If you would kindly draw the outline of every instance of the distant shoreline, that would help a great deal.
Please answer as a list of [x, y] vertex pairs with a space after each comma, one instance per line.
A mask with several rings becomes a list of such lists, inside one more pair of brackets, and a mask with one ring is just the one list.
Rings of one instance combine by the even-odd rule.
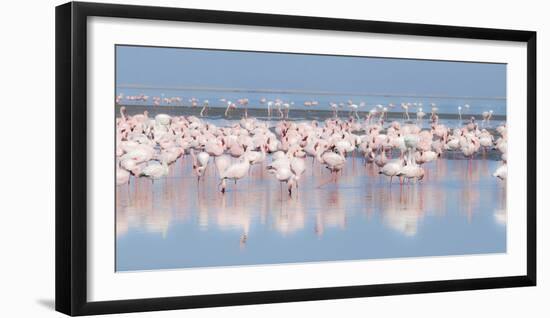
[[[160, 113], [166, 113], [170, 115], [200, 116], [201, 106], [194, 107], [186, 106], [173, 106], [133, 105], [115, 105], [115, 114], [119, 114], [121, 106], [126, 107], [127, 113], [131, 115], [142, 113], [146, 110], [153, 116]], [[296, 119], [315, 120], [324, 120], [333, 116], [332, 110], [322, 109], [291, 109], [289, 114], [290, 120]], [[267, 108], [248, 107], [248, 114], [250, 117], [267, 118]], [[208, 111], [208, 117], [224, 117], [225, 108], [221, 107], [210, 107]], [[240, 119], [244, 114], [244, 108], [231, 109], [230, 116], [226, 119]], [[387, 120], [396, 120], [403, 119], [403, 112], [394, 112], [387, 112]], [[458, 120], [458, 113], [437, 113], [440, 119], [454, 119]], [[462, 115], [463, 121], [467, 121], [473, 116], [479, 121], [483, 120], [480, 114], [467, 113]], [[348, 109], [338, 111], [339, 118], [348, 118], [350, 113]], [[502, 121], [506, 121], [506, 115], [501, 115], [493, 114], [491, 120]], [[272, 109], [271, 120], [279, 120], [279, 114], [277, 109]], [[363, 119], [368, 115], [369, 111], [358, 111], [359, 118]], [[411, 121], [416, 121], [416, 114], [413, 110], [409, 115]], [[423, 120], [425, 122], [429, 122], [430, 113], [426, 110], [426, 114]]]
[[496, 96], [463, 96], [441, 95], [419, 94], [378, 93], [350, 92], [321, 91], [317, 91], [281, 89], [257, 89], [235, 88], [200, 87], [160, 87], [132, 84], [123, 84], [116, 86], [117, 91], [123, 89], [159, 90], [164, 91], [202, 91], [219, 92], [242, 93], [267, 94], [291, 94], [314, 95], [356, 96], [373, 97], [391, 97], [395, 98], [399, 97], [414, 98], [447, 99], [480, 100], [506, 100], [506, 97]]

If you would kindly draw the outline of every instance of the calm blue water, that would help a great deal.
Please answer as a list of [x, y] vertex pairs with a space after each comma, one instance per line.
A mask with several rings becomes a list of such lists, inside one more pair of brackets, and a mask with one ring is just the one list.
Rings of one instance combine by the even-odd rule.
[[422, 183], [401, 186], [397, 184], [389, 185], [389, 179], [378, 175], [378, 169], [371, 165], [365, 166], [359, 158], [348, 158], [346, 166], [337, 183], [318, 187], [329, 178], [326, 169], [308, 160], [307, 169], [296, 194], [291, 198], [280, 190], [279, 183], [260, 166], [254, 166], [250, 175], [235, 185], [230, 183], [226, 195], [217, 192], [218, 179], [211, 163], [204, 182], [198, 185], [191, 171], [191, 162], [189, 156], [180, 159], [170, 167], [170, 177], [153, 183], [146, 179], [132, 179], [130, 185], [116, 187], [116, 270], [120, 271], [263, 264], [432, 256], [506, 252], [506, 184], [490, 175], [500, 163], [482, 155], [471, 161], [462, 159], [461, 154], [447, 154], [446, 157], [426, 165], [428, 173]]
[[[458, 106], [470, 105], [470, 109], [463, 108], [463, 114], [480, 114], [484, 111], [493, 110], [495, 115], [506, 115], [506, 100], [502, 99], [477, 99], [455, 98], [431, 98], [371, 96], [327, 95], [287, 94], [272, 94], [249, 92], [229, 92], [170, 90], [146, 89], [132, 89], [126, 88], [117, 90], [117, 94], [123, 93], [125, 96], [144, 94], [150, 97], [147, 104], [152, 105], [152, 96], [167, 97], [182, 97], [184, 105], [188, 106], [190, 98], [194, 97], [200, 100], [200, 106], [203, 100], [210, 100], [210, 107], [226, 107], [226, 104], [219, 101], [222, 97], [235, 102], [239, 98], [247, 97], [250, 101], [249, 108], [266, 108], [260, 104], [260, 99], [274, 100], [279, 98], [286, 102], [294, 101], [293, 109], [305, 109], [304, 102], [314, 100], [318, 101], [319, 105], [313, 108], [323, 110], [331, 110], [328, 102], [346, 102], [350, 99], [359, 106], [359, 102], [365, 102], [366, 106], [360, 109], [362, 111], [368, 111], [377, 104], [381, 104], [385, 106], [391, 103], [397, 106], [392, 111], [403, 111], [399, 106], [402, 102], [418, 103], [422, 103], [423, 111], [427, 113], [431, 111], [431, 103], [435, 103], [439, 109], [439, 113], [452, 114], [456, 114]], [[144, 105], [144, 102], [133, 102], [124, 100], [122, 104], [137, 105]], [[416, 112], [416, 108], [411, 108], [410, 113]], [[343, 109], [348, 110], [347, 106]]]

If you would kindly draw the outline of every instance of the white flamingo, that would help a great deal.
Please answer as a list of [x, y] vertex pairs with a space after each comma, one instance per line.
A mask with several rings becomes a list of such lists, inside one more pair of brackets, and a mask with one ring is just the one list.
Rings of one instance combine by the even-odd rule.
[[167, 164], [164, 160], [163, 162], [159, 164], [158, 161], [151, 161], [141, 172], [139, 176], [142, 177], [142, 176], [150, 178], [153, 183], [154, 181], [155, 180], [160, 179], [168, 175], [169, 169]]
[[345, 165], [346, 160], [344, 156], [337, 147], [332, 148], [337, 152], [328, 151], [317, 157], [318, 161], [325, 164], [327, 169], [331, 170], [332, 180], [336, 182], [336, 173], [343, 169]]
[[117, 165], [116, 174], [116, 184], [117, 186], [127, 184], [129, 183], [130, 172], [127, 170], [120, 167], [120, 161]]
[[202, 117], [207, 116], [208, 112], [209, 102], [208, 100], [204, 100], [203, 104], [203, 108], [201, 109], [200, 116]]
[[290, 197], [292, 194], [292, 188], [294, 184], [295, 180], [295, 175], [294, 175], [289, 167], [283, 166], [285, 167], [280, 167], [276, 169], [272, 168], [268, 169], [269, 172], [275, 175], [276, 179], [280, 182], [281, 186], [281, 200], [282, 198], [282, 185], [283, 183], [287, 183], [287, 187], [289, 195]]
[[410, 119], [408, 111], [409, 111], [409, 104], [407, 103], [403, 103], [402, 102], [401, 107], [404, 111], [404, 119], [406, 116], [406, 120], [409, 121]]
[[201, 152], [197, 155], [196, 156], [193, 149], [191, 149], [191, 154], [193, 161], [193, 169], [197, 175], [197, 180], [200, 181], [200, 178], [205, 174], [207, 166], [209, 161], [210, 155], [206, 152]]
[[403, 161], [400, 159], [395, 159], [397, 160], [392, 160], [385, 164], [379, 172], [379, 174], [383, 174], [390, 177], [390, 186], [392, 183], [393, 177], [398, 175], [400, 172], [403, 166]]
[[250, 168], [251, 163], [249, 159], [245, 154], [239, 163], [234, 164], [228, 167], [220, 174], [220, 178], [221, 192], [225, 194], [226, 188], [226, 180], [234, 180], [235, 184], [237, 184], [237, 181], [243, 178], [247, 175]]
[[507, 178], [507, 165], [508, 164], [504, 163], [502, 165], [497, 168], [493, 174], [493, 176], [498, 178], [501, 180], [506, 180]]

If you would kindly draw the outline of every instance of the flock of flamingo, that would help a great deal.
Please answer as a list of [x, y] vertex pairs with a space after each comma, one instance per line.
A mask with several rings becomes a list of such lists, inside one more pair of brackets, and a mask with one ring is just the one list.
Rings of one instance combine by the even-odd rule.
[[[116, 120], [116, 182], [119, 187], [128, 184], [131, 178], [149, 178], [153, 182], [168, 175], [171, 165], [184, 156], [191, 156], [193, 171], [200, 183], [212, 161], [219, 181], [219, 191], [225, 194], [230, 180], [236, 185], [238, 181], [247, 177], [253, 165], [262, 165], [281, 185], [285, 184], [289, 195], [298, 187], [307, 167], [306, 158], [311, 157], [312, 165], [322, 165], [330, 171], [331, 178], [321, 185], [338, 182], [338, 175], [346, 166], [346, 161], [361, 156], [365, 163], [376, 165], [379, 169], [379, 173], [388, 177], [391, 185], [395, 176], [401, 185], [405, 183], [415, 183], [423, 179], [425, 174], [424, 165], [439, 158], [446, 153], [460, 154], [470, 160], [479, 153], [494, 149], [500, 153], [501, 164], [492, 175], [504, 181], [507, 176], [507, 129], [505, 123], [494, 129], [487, 129], [493, 111], [482, 112], [483, 119], [481, 128], [474, 117], [462, 123], [462, 107], [459, 106], [460, 126], [452, 128], [440, 123], [436, 106], [432, 104], [428, 129], [422, 129], [422, 121], [425, 115], [420, 104], [403, 103], [403, 121], [386, 122], [387, 109], [395, 106], [376, 105], [362, 120], [356, 110], [360, 106], [348, 101], [351, 111], [347, 118], [339, 118], [337, 112], [323, 122], [313, 121], [288, 121], [288, 108], [279, 100], [273, 101], [261, 100], [261, 104], [267, 104], [270, 117], [273, 104], [280, 112], [280, 118], [276, 122], [259, 120], [248, 116], [248, 99], [244, 98], [236, 102], [245, 108], [244, 116], [240, 120], [221, 127], [195, 116], [174, 116], [159, 114], [150, 119], [148, 111], [131, 116], [127, 114], [125, 105], [120, 107], [120, 116]], [[408, 111], [411, 106], [417, 107], [417, 120], [411, 122]], [[200, 115], [207, 116], [208, 102], [206, 100]], [[308, 101], [309, 106], [317, 105], [317, 101]], [[232, 109], [228, 105], [226, 115]], [[199, 103], [193, 97], [192, 103]], [[223, 100], [231, 105], [235, 103]]]
[[[423, 104], [418, 102], [410, 103], [400, 103], [400, 108], [391, 103], [386, 106], [379, 104], [372, 107], [368, 111], [367, 118], [369, 121], [377, 116], [382, 120], [386, 117], [388, 112], [401, 109], [404, 119], [411, 120], [409, 111], [416, 107], [416, 117], [417, 121], [422, 121], [427, 114], [423, 109]], [[270, 118], [275, 114], [282, 119], [288, 119], [291, 107], [296, 104], [292, 101], [285, 101], [279, 98], [272, 100], [262, 97], [259, 101], [260, 106], [266, 108], [267, 112], [267, 117]], [[359, 110], [368, 107], [365, 102], [354, 103], [351, 99], [346, 102], [328, 102], [334, 118], [338, 118], [338, 112], [343, 110], [348, 109], [348, 116], [353, 116], [358, 120], [360, 119]], [[152, 96], [153, 106], [167, 105], [199, 107], [201, 103], [198, 98], [193, 97], [188, 100], [189, 104], [184, 106], [183, 98], [178, 96], [170, 97], [164, 97]], [[241, 98], [234, 102], [225, 98], [220, 99], [221, 106], [225, 107], [224, 116], [228, 117], [232, 111], [240, 107], [244, 110], [244, 117], [248, 119], [248, 112], [249, 98]], [[115, 99], [116, 105], [121, 105], [124, 100], [131, 103], [135, 102], [145, 105], [149, 99], [148, 95], [141, 94], [135, 95], [129, 95], [119, 94]], [[471, 109], [469, 104], [457, 107], [458, 118], [462, 123], [463, 117]], [[200, 117], [208, 116], [208, 111], [210, 107], [210, 101], [206, 99], [202, 101], [202, 107], [200, 111]], [[303, 102], [305, 110], [310, 110], [320, 105], [319, 101], [313, 100], [307, 100]], [[488, 110], [481, 113], [483, 119], [482, 123], [489, 123], [493, 115], [493, 110]], [[434, 117], [438, 110], [435, 103], [431, 103], [431, 121], [435, 121]]]

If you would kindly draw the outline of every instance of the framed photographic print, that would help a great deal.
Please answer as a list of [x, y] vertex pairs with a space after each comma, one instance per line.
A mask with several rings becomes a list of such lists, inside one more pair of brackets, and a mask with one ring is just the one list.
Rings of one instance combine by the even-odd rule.
[[70, 2], [56, 8], [56, 310], [71, 315], [80, 315], [467, 290], [536, 285], [536, 32], [524, 31], [173, 8]]

